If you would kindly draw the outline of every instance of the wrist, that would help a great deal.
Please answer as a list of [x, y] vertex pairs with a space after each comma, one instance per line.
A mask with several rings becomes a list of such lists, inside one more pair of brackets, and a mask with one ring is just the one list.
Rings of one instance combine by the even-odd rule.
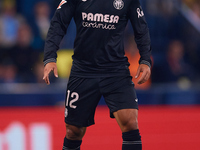
[[45, 67], [46, 65], [47, 64], [51, 62], [55, 62], [56, 64], [56, 59], [54, 58], [50, 58], [48, 59], [44, 61], [43, 62]]
[[150, 67], [148, 68], [151, 68], [151, 62], [144, 60], [142, 60], [138, 63], [140, 64], [144, 64]]

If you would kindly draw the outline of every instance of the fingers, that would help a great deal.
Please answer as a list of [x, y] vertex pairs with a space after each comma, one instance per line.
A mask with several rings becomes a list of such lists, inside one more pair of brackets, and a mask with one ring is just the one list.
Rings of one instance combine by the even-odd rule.
[[49, 77], [50, 76], [48, 76], [44, 78], [44, 80], [48, 86], [50, 84]]
[[54, 75], [57, 79], [58, 77], [58, 75], [57, 68], [56, 66], [53, 70], [54, 71]]
[[137, 70], [136, 77], [135, 75], [136, 80], [140, 75], [141, 69], [140, 65]]
[[57, 66], [55, 62], [53, 62], [46, 64], [46, 65], [44, 69], [44, 74], [43, 79], [46, 83], [48, 86], [50, 84], [49, 75], [52, 70], [53, 72], [55, 77], [58, 77]]
[[142, 75], [138, 81], [138, 84], [142, 84], [147, 81], [150, 77], [151, 72], [149, 67], [148, 66], [144, 64], [140, 64], [137, 71], [135, 78], [138, 78], [141, 72], [142, 72]]
[[146, 82], [149, 78], [150, 77], [150, 73], [148, 71], [144, 71], [142, 74], [142, 75], [139, 80], [138, 83], [138, 84], [142, 84]]
[[50, 84], [49, 77], [49, 73], [53, 70], [49, 69], [46, 69], [45, 67], [44, 72], [43, 80], [47, 83], [45, 84], [49, 85]]

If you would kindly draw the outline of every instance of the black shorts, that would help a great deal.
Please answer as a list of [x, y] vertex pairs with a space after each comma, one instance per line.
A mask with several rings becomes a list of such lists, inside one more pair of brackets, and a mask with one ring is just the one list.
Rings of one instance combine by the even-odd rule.
[[131, 76], [121, 77], [116, 77], [94, 78], [81, 78], [73, 76], [70, 76], [68, 83], [66, 94], [65, 108], [65, 122], [68, 124], [74, 125], [82, 127], [86, 127], [91, 125], [94, 124], [94, 118], [95, 110], [102, 95], [104, 97], [105, 101], [108, 106], [110, 110], [111, 117], [114, 118], [113, 113], [114, 112], [121, 109], [138, 109], [138, 102], [135, 91]]

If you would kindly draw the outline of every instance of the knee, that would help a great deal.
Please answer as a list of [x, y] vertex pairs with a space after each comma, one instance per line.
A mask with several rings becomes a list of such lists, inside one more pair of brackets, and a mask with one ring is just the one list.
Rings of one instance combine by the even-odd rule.
[[138, 129], [138, 119], [137, 121], [138, 114], [138, 110], [134, 109], [121, 109], [123, 110], [119, 110], [113, 113], [113, 114], [115, 117], [119, 125], [122, 132], [127, 132], [129, 131]]
[[66, 125], [66, 137], [71, 140], [82, 140], [83, 137], [85, 133], [86, 129], [86, 127], [79, 127], [67, 124]]
[[138, 128], [138, 122], [137, 118], [132, 119], [128, 120], [127, 121], [123, 123], [123, 127], [122, 132], [127, 132], [133, 130], [137, 130]]

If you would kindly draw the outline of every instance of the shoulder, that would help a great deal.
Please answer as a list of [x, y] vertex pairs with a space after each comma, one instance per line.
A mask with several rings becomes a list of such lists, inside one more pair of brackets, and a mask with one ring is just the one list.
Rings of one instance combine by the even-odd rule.
[[58, 6], [57, 9], [61, 9], [59, 8], [64, 7], [68, 5], [69, 5], [73, 4], [71, 5], [76, 5], [79, 0], [61, 0], [61, 1]]

